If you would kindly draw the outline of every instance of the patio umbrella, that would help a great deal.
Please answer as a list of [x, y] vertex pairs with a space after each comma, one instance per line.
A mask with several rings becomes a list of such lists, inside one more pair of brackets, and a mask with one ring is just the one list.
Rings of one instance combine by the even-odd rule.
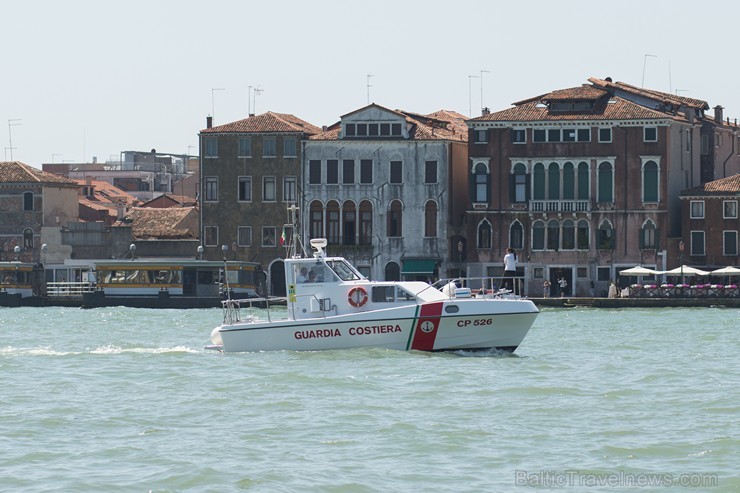
[[735, 267], [731, 266], [727, 266], [713, 271], [710, 273], [713, 275], [725, 275], [729, 276], [736, 275], [740, 275], [740, 268]]
[[628, 269], [622, 270], [618, 273], [621, 275], [628, 276], [645, 276], [649, 275], [660, 274], [661, 272], [638, 265], [634, 267]]
[[668, 271], [665, 271], [664, 274], [673, 276], [677, 276], [681, 275], [686, 276], [686, 275], [693, 276], [705, 276], [710, 275], [710, 272], [701, 270], [687, 265], [683, 265]]

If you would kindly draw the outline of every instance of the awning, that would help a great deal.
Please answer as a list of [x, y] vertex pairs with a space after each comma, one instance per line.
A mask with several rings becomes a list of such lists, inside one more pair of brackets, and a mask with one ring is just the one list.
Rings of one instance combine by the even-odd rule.
[[433, 274], [438, 259], [405, 259], [403, 262], [402, 275], [420, 274]]

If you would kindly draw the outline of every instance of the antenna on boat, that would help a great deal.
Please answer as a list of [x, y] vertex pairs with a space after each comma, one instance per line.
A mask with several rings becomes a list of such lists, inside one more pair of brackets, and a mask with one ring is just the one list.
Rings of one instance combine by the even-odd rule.
[[231, 295], [229, 287], [228, 275], [227, 268], [227, 258], [228, 248], [226, 244], [222, 245], [223, 259], [223, 265], [224, 263], [223, 272], [223, 284], [225, 287], [226, 297], [227, 301], [231, 299]]
[[293, 232], [290, 237], [283, 240], [286, 244], [287, 252], [287, 258], [307, 257], [304, 245], [302, 244], [297, 225], [297, 214], [300, 208], [294, 204], [292, 204], [287, 208], [289, 224], [285, 224], [283, 227], [283, 233], [285, 233], [287, 227]]

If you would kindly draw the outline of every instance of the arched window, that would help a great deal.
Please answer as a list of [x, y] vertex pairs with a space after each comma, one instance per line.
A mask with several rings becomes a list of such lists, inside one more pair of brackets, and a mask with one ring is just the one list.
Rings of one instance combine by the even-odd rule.
[[532, 228], [532, 250], [544, 250], [545, 246], [545, 226], [544, 221], [538, 220], [533, 223]]
[[315, 238], [324, 238], [323, 215], [323, 207], [321, 201], [312, 201], [309, 208], [310, 212], [310, 239]]
[[552, 162], [548, 168], [548, 200], [560, 200], [560, 169], [558, 163]]
[[600, 225], [597, 234], [597, 249], [612, 250], [615, 248], [615, 238], [614, 231], [612, 225], [609, 221], [605, 219]]
[[578, 221], [577, 236], [577, 248], [580, 250], [589, 250], [590, 246], [590, 227], [588, 221], [584, 219]]
[[23, 232], [23, 244], [24, 244], [23, 248], [26, 249], [32, 250], [34, 246], [34, 237], [33, 230], [30, 228], [26, 228]]
[[373, 207], [370, 201], [365, 200], [360, 203], [359, 212], [359, 223], [360, 227], [359, 238], [359, 244], [364, 245], [368, 245], [372, 244], [372, 215]]
[[436, 202], [431, 200], [426, 203], [425, 207], [424, 224], [424, 237], [437, 237], [437, 212], [438, 210]]
[[571, 250], [575, 249], [575, 225], [574, 221], [570, 219], [563, 220], [562, 233], [562, 250]]
[[517, 203], [526, 202], [527, 198], [527, 181], [526, 166], [522, 163], [518, 163], [514, 166], [514, 170], [512, 178], [513, 182], [512, 201]]
[[484, 203], [488, 202], [489, 179], [488, 168], [484, 163], [479, 163], [475, 165], [474, 179], [473, 202]]
[[482, 249], [490, 249], [492, 242], [492, 228], [490, 222], [485, 219], [480, 222], [478, 226], [477, 237], [477, 248]]
[[642, 170], [643, 186], [643, 202], [659, 202], [659, 171], [657, 163], [651, 160], [645, 163]]
[[584, 162], [580, 162], [578, 166], [577, 175], [578, 200], [588, 200], [590, 197], [589, 189], [590, 191], [589, 168], [588, 163]]
[[342, 210], [342, 223], [343, 245], [354, 245], [356, 242], [357, 216], [355, 204], [351, 201], [345, 201]]
[[554, 219], [550, 219], [547, 224], [547, 250], [559, 250], [559, 237], [560, 229], [558, 221]]
[[340, 214], [339, 203], [335, 201], [328, 201], [326, 208], [327, 240], [328, 244], [337, 245], [340, 243]]
[[613, 171], [612, 164], [608, 162], [603, 162], [599, 164], [598, 171], [598, 195], [597, 199], [599, 203], [610, 203], [614, 202], [613, 193]]
[[398, 263], [394, 262], [389, 262], [385, 267], [385, 281], [400, 281], [400, 268]]
[[394, 200], [390, 203], [388, 212], [387, 235], [389, 237], [400, 237], [403, 235], [402, 222], [402, 203], [398, 200]]
[[533, 170], [533, 200], [545, 200], [545, 171], [543, 163], [535, 163]]
[[523, 227], [521, 223], [516, 219], [510, 226], [510, 231], [509, 246], [515, 249], [519, 250], [523, 249], [524, 242], [523, 239]]
[[643, 224], [642, 228], [640, 232], [640, 249], [657, 249], [658, 242], [657, 241], [657, 231], [655, 223], [651, 219], [647, 219]]
[[575, 200], [575, 171], [573, 163], [567, 161], [563, 166], [563, 200]]

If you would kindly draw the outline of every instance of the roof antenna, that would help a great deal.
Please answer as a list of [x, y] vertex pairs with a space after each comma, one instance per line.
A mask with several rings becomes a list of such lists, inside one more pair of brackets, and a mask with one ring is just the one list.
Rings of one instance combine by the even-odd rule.
[[646, 54], [644, 56], [644, 60], [642, 77], [642, 81], [641, 88], [644, 89], [644, 82], [646, 65], [647, 59], [648, 57], [652, 57], [657, 58], [657, 56], [656, 55]]

